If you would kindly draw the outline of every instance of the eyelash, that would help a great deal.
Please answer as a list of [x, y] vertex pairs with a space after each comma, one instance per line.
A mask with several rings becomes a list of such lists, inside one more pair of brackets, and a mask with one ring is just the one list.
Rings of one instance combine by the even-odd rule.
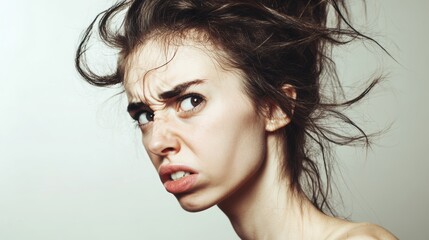
[[[189, 115], [196, 111], [205, 103], [206, 99], [202, 95], [195, 93], [190, 93], [177, 97], [174, 101], [175, 106], [176, 104], [176, 111], [183, 117], [189, 117]], [[192, 107], [190, 110], [181, 110], [181, 105], [184, 101], [185, 100], [189, 98], [194, 98], [194, 97], [198, 98], [200, 101], [197, 106]], [[140, 124], [139, 121], [140, 116], [145, 113], [148, 114], [154, 114], [153, 111], [149, 110], [145, 110], [138, 112], [134, 115], [133, 119], [135, 120], [135, 124], [137, 128], [140, 128], [144, 127], [152, 121], [148, 120], [149, 121], [148, 123]]]

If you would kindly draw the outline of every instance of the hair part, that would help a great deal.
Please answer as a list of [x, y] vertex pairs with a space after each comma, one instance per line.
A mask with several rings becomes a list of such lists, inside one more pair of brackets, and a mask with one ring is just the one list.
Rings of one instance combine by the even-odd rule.
[[[347, 18], [349, 11], [344, 0], [311, 0], [303, 1], [281, 0], [247, 0], [237, 1], [215, 0], [208, 1], [196, 0], [123, 0], [98, 15], [86, 30], [76, 53], [76, 68], [85, 80], [96, 86], [109, 86], [123, 83], [126, 59], [140, 46], [150, 39], [162, 40], [169, 43], [175, 39], [187, 39], [190, 31], [194, 31], [225, 53], [219, 55], [221, 62], [244, 73], [246, 91], [256, 107], [262, 108], [267, 103], [276, 104], [292, 121], [277, 133], [286, 141], [282, 150], [287, 158], [282, 163], [282, 169], [289, 182], [292, 191], [307, 196], [316, 208], [328, 214], [335, 215], [335, 211], [328, 201], [331, 191], [331, 178], [332, 158], [330, 154], [331, 145], [369, 144], [369, 136], [356, 124], [341, 111], [360, 101], [378, 82], [379, 78], [373, 79], [368, 87], [356, 97], [349, 99], [337, 99], [343, 94], [336, 70], [335, 64], [330, 55], [333, 46], [346, 44], [358, 39], [369, 40], [380, 46], [376, 41], [353, 28]], [[86, 60], [86, 52], [97, 22], [98, 35], [105, 44], [119, 51], [117, 69], [113, 74], [98, 74], [91, 70]], [[354, 128], [356, 133], [346, 133], [332, 127], [339, 123]], [[291, 98], [282, 90], [285, 85], [293, 86], [296, 92], [296, 98]], [[115, 27], [114, 20], [122, 11], [127, 11], [119, 27]], [[332, 87], [330, 92], [321, 92], [324, 85]], [[333, 23], [328, 25], [328, 17], [332, 17]]]

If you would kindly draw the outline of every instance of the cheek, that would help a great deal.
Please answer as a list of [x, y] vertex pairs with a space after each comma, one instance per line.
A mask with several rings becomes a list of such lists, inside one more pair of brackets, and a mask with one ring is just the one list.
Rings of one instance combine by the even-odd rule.
[[[194, 153], [198, 156], [205, 169], [211, 169], [210, 173], [223, 176], [229, 179], [233, 179], [230, 172], [239, 173], [252, 171], [259, 166], [265, 155], [265, 129], [263, 120], [255, 112], [252, 107], [244, 104], [235, 107], [223, 108], [223, 111], [215, 111], [219, 114], [213, 114], [197, 127], [194, 128], [193, 143], [199, 145], [195, 145]], [[241, 174], [234, 174], [233, 175], [238, 176]]]

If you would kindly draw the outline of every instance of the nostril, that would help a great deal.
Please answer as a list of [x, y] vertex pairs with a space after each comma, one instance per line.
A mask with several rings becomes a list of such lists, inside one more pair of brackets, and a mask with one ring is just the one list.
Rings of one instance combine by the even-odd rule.
[[164, 154], [175, 151], [175, 148], [171, 147], [166, 147], [168, 148], [164, 148], [162, 151], [163, 155]]

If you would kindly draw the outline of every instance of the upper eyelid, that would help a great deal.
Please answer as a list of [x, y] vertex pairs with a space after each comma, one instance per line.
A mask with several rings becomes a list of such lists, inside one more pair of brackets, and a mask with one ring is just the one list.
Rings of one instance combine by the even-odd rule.
[[195, 92], [188, 92], [190, 93], [185, 93], [182, 95], [177, 97], [176, 101], [183, 101], [183, 100], [193, 96], [198, 96], [204, 98], [203, 95], [200, 94]]
[[188, 98], [193, 96], [197, 96], [203, 99], [204, 102], [206, 99], [207, 98], [203, 95], [199, 93], [193, 92], [189, 92], [177, 97], [176, 101], [175, 99], [176, 104], [179, 104], [184, 100]]
[[191, 89], [188, 89], [180, 95], [174, 97], [170, 99], [163, 100], [164, 104], [166, 104], [167, 107], [169, 107], [173, 105], [177, 105], [178, 104], [185, 99], [192, 96], [198, 96], [204, 99], [204, 100], [206, 99], [204, 95], [196, 91]]

